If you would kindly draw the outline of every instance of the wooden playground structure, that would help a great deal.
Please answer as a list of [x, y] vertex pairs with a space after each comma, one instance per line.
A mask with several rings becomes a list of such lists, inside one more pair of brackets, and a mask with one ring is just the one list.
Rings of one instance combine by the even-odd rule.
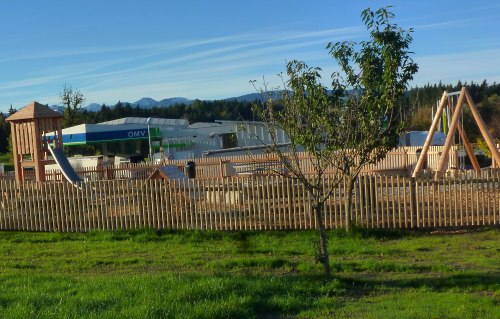
[[7, 118], [6, 121], [10, 122], [13, 150], [13, 155], [16, 181], [20, 182], [25, 180], [26, 168], [30, 167], [34, 167], [36, 181], [41, 182], [45, 182], [45, 165], [55, 164], [55, 160], [49, 159], [48, 140], [45, 133], [54, 132], [55, 134], [51, 142], [55, 144], [55, 148], [62, 149], [62, 120], [63, 116], [59, 113], [37, 102], [33, 102]]
[[[449, 93], [445, 91], [442, 96], [440, 103], [430, 128], [419, 159], [413, 171], [412, 177], [417, 177], [421, 171], [429, 149], [433, 136], [436, 131], [439, 121], [443, 113], [445, 106], [448, 106], [452, 118], [449, 131], [446, 139], [438, 166], [435, 172], [435, 180], [439, 179], [443, 175], [448, 159], [448, 155], [454, 139], [455, 133], [457, 129], [462, 140], [467, 154], [470, 159], [476, 173], [480, 174], [481, 169], [474, 153], [471, 145], [466, 133], [462, 127], [460, 117], [464, 102], [466, 100], [476, 123], [496, 163], [500, 163], [500, 153], [492, 138], [467, 89], [463, 86], [461, 91]], [[458, 100], [455, 106], [452, 102], [452, 97], [458, 95]]]

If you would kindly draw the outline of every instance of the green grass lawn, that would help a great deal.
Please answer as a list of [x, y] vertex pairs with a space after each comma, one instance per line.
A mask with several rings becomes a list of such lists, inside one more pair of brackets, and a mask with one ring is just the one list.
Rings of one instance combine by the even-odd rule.
[[500, 318], [500, 229], [488, 229], [450, 234], [384, 232], [356, 230], [349, 234], [339, 231], [329, 233], [334, 275], [329, 281], [323, 277], [321, 265], [316, 263], [312, 247], [316, 241], [316, 233], [311, 231], [273, 232], [156, 232], [148, 230], [136, 232], [100, 232], [80, 234], [0, 232], [0, 318], [339, 318]]
[[0, 163], [4, 163], [5, 165], [4, 169], [6, 170], [4, 171], [13, 170], [12, 154], [6, 154], [0, 153]]
[[12, 155], [8, 153], [0, 153], [0, 163], [4, 162], [5, 163], [11, 163], [12, 161], [11, 156], [12, 158]]

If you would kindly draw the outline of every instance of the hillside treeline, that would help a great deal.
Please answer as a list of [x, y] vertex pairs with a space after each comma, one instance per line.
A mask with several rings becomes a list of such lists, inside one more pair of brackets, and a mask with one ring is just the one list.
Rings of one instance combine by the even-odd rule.
[[[434, 85], [428, 84], [424, 86], [411, 89], [407, 95], [407, 103], [414, 105], [414, 114], [412, 115], [408, 125], [408, 130], [428, 130], [431, 124], [432, 118], [432, 110], [436, 110], [439, 99], [440, 100], [444, 90], [451, 92], [460, 91], [462, 86], [466, 86], [481, 115], [494, 138], [500, 139], [500, 84], [494, 83], [489, 85], [485, 79], [481, 84], [472, 82], [470, 83], [463, 83], [459, 82], [455, 85], [439, 83]], [[473, 118], [469, 108], [464, 103], [463, 112], [463, 126], [470, 140], [474, 143], [480, 136], [480, 132]], [[454, 104], [458, 96], [453, 99]]]
[[[190, 123], [199, 122], [212, 122], [216, 120], [258, 120], [257, 116], [253, 113], [252, 108], [255, 102], [228, 100], [204, 101], [195, 99], [192, 104], [178, 104], [168, 107], [158, 107], [145, 109], [126, 103], [119, 102], [112, 106], [103, 105], [99, 111], [94, 112], [82, 110], [79, 114], [77, 123], [98, 123], [125, 117], [153, 117], [179, 119], [177, 118], [187, 119]], [[404, 102], [414, 106], [414, 114], [410, 115], [410, 119], [407, 130], [428, 130], [431, 124], [432, 108], [436, 106], [437, 102], [441, 97], [444, 90], [451, 92], [460, 90], [463, 85], [467, 87], [482, 116], [494, 137], [500, 140], [500, 84], [495, 83], [489, 84], [485, 80], [481, 83], [463, 83], [459, 82], [455, 85], [439, 83], [435, 84], [429, 84], [409, 90]], [[471, 140], [475, 142], [480, 135], [479, 131], [468, 108], [465, 106], [463, 114], [464, 127]], [[9, 114], [0, 113], [0, 153], [8, 153], [8, 139], [10, 135], [10, 126], [4, 121]], [[16, 111], [11, 106], [9, 113]]]
[[216, 120], [253, 120], [252, 105], [255, 103], [249, 102], [241, 102], [234, 100], [224, 100], [208, 101], [194, 100], [192, 104], [177, 104], [167, 107], [157, 107], [146, 109], [126, 103], [119, 102], [115, 105], [111, 107], [104, 105], [98, 112], [81, 111], [80, 123], [97, 123], [125, 117], [152, 117], [178, 119], [187, 119], [190, 123], [199, 122], [212, 122]]

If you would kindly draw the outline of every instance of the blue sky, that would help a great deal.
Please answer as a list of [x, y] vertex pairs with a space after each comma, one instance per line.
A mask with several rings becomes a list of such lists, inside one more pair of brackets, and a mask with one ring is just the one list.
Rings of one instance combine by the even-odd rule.
[[414, 27], [414, 60], [421, 66], [412, 86], [438, 82], [455, 83], [459, 80], [500, 82], [500, 1], [426, 1], [365, 1], [361, 0], [285, 1], [261, 0], [244, 1], [230, 0], [204, 1], [197, 0], [167, 1], [87, 0], [83, 1], [53, 0], [0, 1], [0, 111], [6, 111], [11, 104], [18, 109], [34, 100], [50, 104], [59, 104], [59, 93], [65, 84], [82, 90], [87, 102], [114, 104], [119, 100], [133, 102], [143, 97], [151, 97], [158, 100], [170, 97], [220, 99], [255, 92], [249, 81], [265, 79], [272, 84], [279, 82], [276, 74], [283, 71], [287, 60], [298, 59], [323, 68], [325, 80], [337, 68], [325, 49], [326, 43], [347, 40], [362, 41], [367, 35], [360, 18], [362, 9], [393, 5], [397, 23], [406, 28]]

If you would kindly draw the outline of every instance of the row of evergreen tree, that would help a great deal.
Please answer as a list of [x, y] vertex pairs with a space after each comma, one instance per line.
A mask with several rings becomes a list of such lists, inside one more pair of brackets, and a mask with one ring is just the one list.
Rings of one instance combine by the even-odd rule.
[[216, 120], [253, 120], [252, 102], [241, 102], [234, 100], [221, 100], [209, 101], [195, 100], [190, 104], [177, 104], [167, 107], [142, 108], [126, 103], [119, 102], [115, 105], [111, 107], [103, 104], [99, 111], [94, 112], [83, 110], [77, 120], [81, 123], [98, 123], [125, 117], [152, 117], [178, 119], [187, 119], [190, 123], [199, 122], [212, 122]]
[[480, 84], [474, 82], [468, 83], [463, 83], [460, 81], [455, 85], [439, 83], [437, 84], [428, 84], [421, 87], [412, 88], [409, 92], [408, 97], [408, 102], [415, 103], [416, 108], [425, 107], [430, 107], [436, 104], [436, 103], [441, 97], [444, 90], [451, 92], [460, 91], [463, 86], [466, 86], [475, 103], [482, 103], [486, 98], [495, 94], [500, 95], [500, 84], [494, 83], [490, 85], [485, 80]]
[[[187, 119], [190, 123], [197, 122], [212, 122], [216, 120], [258, 120], [253, 111], [253, 105], [260, 102], [254, 102], [231, 100], [222, 100], [210, 101], [194, 100], [192, 104], [178, 104], [168, 107], [158, 107], [146, 109], [126, 103], [119, 102], [113, 106], [102, 105], [101, 110], [93, 112], [82, 109], [78, 116], [77, 123], [98, 123], [125, 117], [152, 117], [177, 119], [178, 118]], [[409, 103], [415, 106], [415, 112], [412, 117], [407, 130], [427, 130], [430, 126], [432, 114], [432, 108], [441, 97], [444, 90], [449, 92], [458, 91], [465, 85], [472, 97], [495, 138], [500, 138], [500, 84], [494, 83], [489, 85], [485, 79], [481, 84], [472, 82], [468, 83], [459, 82], [455, 85], [439, 83], [410, 89], [403, 103]], [[10, 128], [5, 119], [9, 114], [0, 113], [0, 153], [8, 152]], [[478, 129], [466, 107], [464, 113], [464, 127], [473, 142], [479, 135]], [[12, 114], [16, 110], [11, 106], [8, 113]]]
[[[494, 138], [500, 141], [500, 84], [496, 83], [488, 84], [485, 79], [481, 84], [473, 82], [469, 83], [463, 83], [459, 81], [456, 85], [445, 84], [441, 83], [435, 84], [428, 84], [422, 87], [413, 88], [408, 92], [406, 103], [410, 103], [415, 106], [414, 111], [409, 122], [408, 130], [428, 130], [431, 124], [433, 112], [437, 107], [438, 102], [441, 98], [444, 90], [451, 92], [460, 91], [463, 86], [467, 88], [481, 115]], [[468, 107], [463, 107], [463, 126], [471, 142], [476, 142], [480, 136], [480, 132], [476, 123]]]

